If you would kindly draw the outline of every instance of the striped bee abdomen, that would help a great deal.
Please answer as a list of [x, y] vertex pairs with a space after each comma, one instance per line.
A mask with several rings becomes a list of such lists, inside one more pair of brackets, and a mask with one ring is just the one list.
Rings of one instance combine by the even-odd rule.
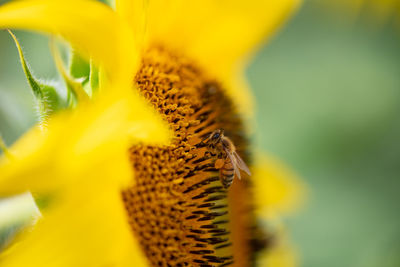
[[228, 188], [232, 183], [235, 175], [234, 168], [232, 161], [231, 162], [230, 157], [227, 156], [225, 160], [224, 164], [220, 170], [220, 180], [224, 188]]

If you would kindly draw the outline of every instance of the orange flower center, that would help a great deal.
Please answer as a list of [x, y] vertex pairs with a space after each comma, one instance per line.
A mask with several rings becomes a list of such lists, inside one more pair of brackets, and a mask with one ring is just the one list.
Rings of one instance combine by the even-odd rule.
[[122, 195], [129, 217], [129, 222], [146, 255], [153, 266], [225, 266], [233, 263], [237, 266], [249, 266], [255, 250], [256, 239], [254, 238], [255, 222], [253, 218], [250, 191], [250, 179], [234, 180], [232, 186], [226, 189], [222, 185], [216, 163], [224, 154], [220, 151], [204, 146], [201, 142], [214, 130], [222, 128], [235, 145], [238, 153], [246, 161], [249, 157], [242, 121], [233, 104], [226, 96], [220, 84], [206, 76], [191, 60], [171, 53], [161, 47], [155, 47], [144, 54], [142, 65], [135, 78], [136, 87], [163, 117], [174, 131], [175, 135], [172, 145], [162, 146], [135, 145], [130, 150], [130, 157], [135, 173], [136, 182], [134, 186], [124, 191]]

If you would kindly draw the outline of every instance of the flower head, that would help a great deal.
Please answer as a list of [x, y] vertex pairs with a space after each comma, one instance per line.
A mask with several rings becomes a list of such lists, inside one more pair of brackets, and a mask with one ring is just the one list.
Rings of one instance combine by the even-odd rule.
[[[243, 119], [251, 113], [251, 99], [241, 72], [253, 48], [268, 34], [272, 32], [297, 4], [294, 0], [253, 1], [252, 5], [239, 1], [116, 1], [116, 11], [96, 1], [54, 1], [34, 0], [11, 3], [0, 7], [0, 26], [37, 30], [59, 35], [68, 41], [88, 61], [89, 73], [83, 80], [70, 80], [74, 70], [65, 75], [67, 85], [88, 86], [97, 91], [90, 102], [78, 101], [78, 105], [52, 115], [45, 130], [33, 129], [10, 149], [15, 159], [4, 159], [0, 167], [0, 194], [4, 196], [29, 190], [34, 194], [51, 194], [52, 203], [30, 233], [25, 233], [19, 246], [13, 247], [1, 258], [7, 266], [29, 265], [34, 266], [94, 266], [109, 265], [144, 266], [146, 262], [153, 266], [225, 266], [231, 264], [238, 266], [249, 266], [255, 262], [258, 252], [267, 247], [279, 247], [278, 236], [260, 226], [255, 212], [254, 185], [266, 178], [255, 176], [235, 180], [230, 188], [224, 188], [220, 181], [225, 164], [231, 164], [226, 151], [203, 143], [204, 139], [214, 130], [222, 128], [238, 153], [251, 168], [252, 155], [247, 135], [248, 128]], [[100, 80], [93, 86], [88, 75], [96, 72]], [[279, 195], [267, 203], [280, 202]]]

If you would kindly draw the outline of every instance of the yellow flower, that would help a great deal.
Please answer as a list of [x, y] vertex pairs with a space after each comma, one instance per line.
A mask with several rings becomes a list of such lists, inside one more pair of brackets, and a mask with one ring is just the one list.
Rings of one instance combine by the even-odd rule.
[[251, 178], [235, 179], [232, 186], [226, 189], [221, 186], [217, 163], [227, 155], [216, 147], [207, 146], [202, 142], [213, 130], [223, 128], [246, 163], [251, 159], [246, 127], [241, 115], [251, 115], [252, 103], [242, 72], [254, 48], [267, 36], [273, 32], [298, 4], [296, 0], [253, 1], [249, 4], [239, 0], [165, 1], [142, 1], [124, 0], [116, 1], [116, 11], [97, 1], [28, 0], [9, 3], [0, 7], [0, 27], [36, 30], [62, 36], [100, 69], [100, 91], [90, 103], [80, 103], [76, 109], [52, 115], [44, 132], [35, 127], [10, 149], [11, 158], [3, 158], [0, 164], [0, 195], [8, 196], [29, 190], [35, 195], [50, 195], [51, 201], [34, 227], [19, 237], [17, 242], [0, 256], [0, 262], [5, 266], [126, 266], [190, 266], [195, 265], [222, 266], [234, 263], [235, 266], [249, 266], [256, 260], [257, 252], [264, 247], [271, 247], [266, 262], [279, 262], [280, 266], [291, 266], [293, 262], [286, 247], [280, 241], [280, 232], [264, 231], [259, 227], [254, 209], [252, 184], [263, 186], [263, 180], [272, 179], [286, 197], [279, 194], [265, 202], [262, 197], [255, 197], [280, 214], [279, 208], [293, 189], [293, 184], [289, 183], [290, 189], [285, 189], [285, 183], [279, 183], [279, 176], [263, 177], [273, 165], [254, 168], [255, 173]]

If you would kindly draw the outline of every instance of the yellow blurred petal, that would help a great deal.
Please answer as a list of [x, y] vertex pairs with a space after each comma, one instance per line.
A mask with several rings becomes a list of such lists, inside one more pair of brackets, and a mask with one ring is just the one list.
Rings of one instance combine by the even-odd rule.
[[146, 33], [147, 19], [147, 14], [148, 0], [116, 0], [116, 9], [122, 18], [129, 23], [134, 33], [134, 37], [136, 42], [138, 46], [143, 48], [143, 44]]
[[286, 267], [292, 267], [301, 266], [300, 261], [297, 249], [292, 243], [289, 237], [289, 234], [284, 224], [280, 218], [277, 217], [273, 218], [269, 218], [268, 222], [269, 228], [268, 228], [271, 234], [270, 245], [267, 250], [261, 251], [257, 256], [257, 266], [261, 266]]
[[[81, 176], [82, 182], [69, 187], [64, 200], [59, 202], [55, 208], [44, 212], [42, 217], [32, 230], [23, 233], [17, 243], [0, 256], [1, 266], [10, 267], [30, 266], [45, 267], [61, 267], [80, 266], [84, 267], [115, 266], [132, 266], [143, 267], [148, 265], [129, 227], [120, 193], [121, 188], [112, 182], [104, 184], [88, 183], [92, 180]], [[113, 173], [107, 173], [108, 181], [112, 181]], [[129, 171], [130, 167], [128, 163], [123, 170]]]
[[28, 0], [26, 1], [16, 1], [0, 6], [0, 28], [12, 28], [34, 30], [59, 35], [66, 39], [88, 56], [93, 57], [94, 61], [103, 65], [108, 72], [110, 79], [115, 80], [120, 80], [124, 83], [131, 83], [134, 73], [138, 63], [138, 56], [132, 33], [130, 29], [111, 8], [97, 1], [81, 0], [72, 0], [68, 1], [54, 0]]
[[256, 205], [262, 215], [266, 214], [267, 216], [272, 217], [282, 213], [292, 212], [298, 208], [303, 203], [305, 195], [305, 189], [304, 185], [300, 183], [299, 179], [286, 166], [274, 159], [268, 158], [264, 155], [258, 155], [252, 174], [252, 179], [254, 183], [254, 192]]
[[233, 99], [237, 109], [239, 113], [243, 115], [243, 121], [247, 124], [244, 126], [248, 129], [253, 129], [252, 125], [254, 117], [254, 100], [252, 92], [251, 94], [251, 89], [246, 77], [245, 76], [245, 65], [239, 65], [230, 71], [223, 73], [219, 74], [218, 78], [223, 82], [223, 86], [227, 89], [226, 92], [231, 99]]
[[266, 252], [262, 252], [258, 261], [258, 266], [265, 267], [269, 266], [276, 267], [295, 267], [300, 265], [297, 253], [294, 249], [286, 240], [282, 240], [281, 243]]
[[44, 212], [42, 217], [33, 229], [22, 234], [19, 241], [0, 256], [1, 266], [139, 266], [148, 266], [131, 232], [123, 205], [121, 191], [125, 185], [133, 182], [133, 174], [128, 155], [128, 148], [132, 142], [144, 142], [152, 144], [164, 144], [169, 141], [169, 133], [165, 124], [140, 96], [133, 94], [123, 95], [102, 93], [92, 104], [81, 105], [77, 110], [60, 114], [50, 119], [46, 132], [35, 128], [10, 149], [14, 159], [2, 159], [0, 166], [0, 194], [4, 196], [27, 190], [37, 193], [53, 193], [51, 205]]
[[[10, 195], [30, 190], [34, 192], [48, 192], [78, 180], [81, 173], [88, 169], [98, 170], [98, 183], [103, 176], [100, 166], [109, 165], [114, 161], [118, 161], [122, 158], [128, 158], [128, 149], [131, 144], [141, 142], [153, 144], [164, 144], [169, 141], [170, 133], [166, 124], [142, 98], [132, 93], [123, 95], [109, 94], [102, 94], [92, 104], [82, 105], [76, 110], [62, 113], [53, 117], [49, 122], [46, 131], [41, 131], [37, 128], [32, 129], [11, 148], [10, 152], [14, 155], [14, 159], [2, 158], [0, 162], [0, 196]], [[114, 179], [121, 184], [130, 181], [130, 177], [116, 175]], [[60, 177], [59, 173], [66, 174]]]
[[[147, 26], [149, 41], [166, 45], [178, 51], [183, 51], [195, 59], [207, 70], [216, 77], [220, 79], [230, 79], [222, 82], [230, 83], [231, 77], [237, 74], [237, 64], [245, 64], [248, 57], [264, 38], [270, 36], [299, 4], [300, 0], [255, 0], [251, 1], [233, 0], [195, 0], [191, 1], [175, 0], [167, 1], [156, 0], [149, 1]], [[249, 92], [236, 92], [247, 88], [235, 87], [228, 87], [227, 90], [236, 90], [228, 93], [235, 97], [241, 111], [250, 110], [249, 103], [250, 96], [244, 97], [245, 101], [236, 96], [242, 96]]]

